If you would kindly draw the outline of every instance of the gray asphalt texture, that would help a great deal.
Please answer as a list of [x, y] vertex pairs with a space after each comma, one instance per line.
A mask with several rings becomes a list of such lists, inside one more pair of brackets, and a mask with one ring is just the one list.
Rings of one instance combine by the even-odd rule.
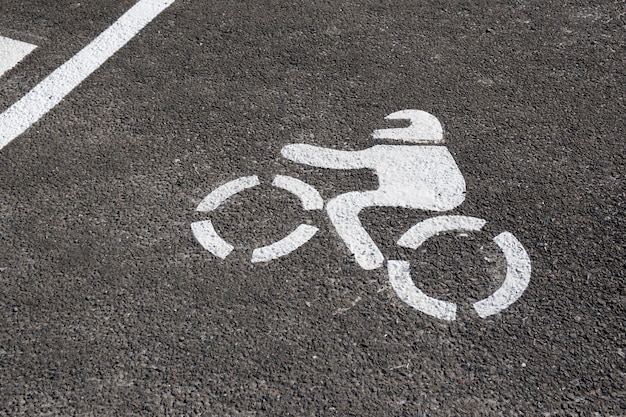
[[[484, 2], [345, 1], [253, 2], [178, 0], [45, 117], [0, 152], [0, 416], [626, 416], [625, 110], [626, 8], [624, 1]], [[411, 260], [413, 279], [430, 295], [460, 303], [459, 319], [449, 324], [414, 310], [397, 298], [384, 271], [359, 269], [323, 212], [303, 212], [294, 196], [268, 185], [275, 174], [291, 175], [314, 185], [326, 200], [346, 191], [376, 188], [376, 179], [370, 171], [335, 171], [299, 166], [279, 157], [283, 145], [300, 142], [347, 150], [373, 146], [372, 130], [398, 125], [383, 120], [388, 113], [411, 108], [429, 111], [443, 123], [447, 144], [467, 181], [467, 200], [452, 212], [489, 220], [484, 235], [446, 234], [430, 240], [419, 251], [399, 251], [393, 242], [412, 225], [433, 214], [399, 209], [364, 209], [361, 218], [387, 256]], [[38, 44], [39, 48], [0, 80], [0, 110], [4, 110], [124, 13], [133, 1], [0, 0], [0, 35]], [[521, 299], [498, 315], [481, 320], [470, 305], [500, 286], [504, 262], [489, 240], [492, 233], [510, 230], [525, 246], [532, 261], [532, 281]], [[250, 249], [279, 239], [302, 222], [318, 225], [321, 232], [291, 255], [266, 264], [250, 264]], [[212, 216], [194, 211], [199, 202], [214, 188], [237, 177], [257, 174], [265, 184], [234, 197]], [[195, 242], [189, 224], [209, 217], [237, 249], [225, 261], [216, 258]]]

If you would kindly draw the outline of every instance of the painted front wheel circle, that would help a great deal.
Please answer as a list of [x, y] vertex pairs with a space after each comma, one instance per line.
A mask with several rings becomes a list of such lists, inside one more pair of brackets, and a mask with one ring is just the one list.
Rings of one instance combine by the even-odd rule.
[[[506, 260], [507, 270], [503, 284], [493, 294], [473, 304], [473, 308], [482, 319], [506, 309], [518, 299], [526, 289], [530, 281], [531, 273], [531, 264], [530, 259], [524, 247], [514, 235], [508, 232], [503, 232], [493, 238], [494, 243], [500, 248]], [[410, 275], [410, 267], [408, 262], [399, 260], [388, 260], [388, 273], [391, 285], [398, 296], [402, 301], [419, 311], [442, 320], [450, 321], [455, 320], [457, 307], [455, 303], [434, 298], [427, 295], [416, 286]], [[431, 218], [417, 224], [407, 231], [398, 241], [399, 246], [416, 249], [430, 238], [445, 232], [457, 231], [462, 232], [481, 231], [486, 222], [484, 219], [466, 216], [456, 216], [450, 215]]]

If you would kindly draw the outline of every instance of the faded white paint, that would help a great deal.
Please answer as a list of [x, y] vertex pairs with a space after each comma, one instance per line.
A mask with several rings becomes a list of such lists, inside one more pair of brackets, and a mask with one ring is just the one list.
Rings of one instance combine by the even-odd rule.
[[220, 258], [224, 259], [233, 251], [234, 247], [222, 239], [217, 233], [210, 220], [192, 222], [191, 227], [194, 235], [200, 244], [208, 251]]
[[253, 263], [270, 261], [286, 255], [292, 252], [310, 240], [318, 230], [316, 227], [308, 225], [301, 224], [292, 232], [284, 238], [271, 244], [254, 250], [252, 256], [251, 260]]
[[174, 2], [174, 0], [140, 0], [114, 23], [84, 48], [48, 76], [19, 100], [0, 115], [0, 150], [25, 131], [54, 107], [68, 94], [97, 69], [110, 57], [122, 47], [159, 14]]
[[274, 186], [285, 190], [297, 196], [301, 202], [304, 210], [320, 210], [323, 208], [324, 202], [318, 191], [310, 185], [298, 179], [287, 176], [277, 175], [272, 184]]
[[28, 43], [0, 36], [0, 77], [7, 71], [12, 68], [36, 48], [36, 46]]
[[258, 176], [250, 176], [246, 177], [241, 177], [235, 180], [233, 180], [217, 188], [204, 198], [198, 206], [196, 211], [203, 212], [213, 211], [227, 199], [232, 196], [246, 189], [251, 188], [260, 184]]

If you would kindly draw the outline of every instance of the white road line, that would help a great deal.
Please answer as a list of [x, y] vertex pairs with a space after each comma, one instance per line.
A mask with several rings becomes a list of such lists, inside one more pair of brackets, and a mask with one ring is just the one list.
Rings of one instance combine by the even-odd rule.
[[0, 150], [25, 131], [54, 107], [68, 94], [130, 40], [141, 30], [165, 9], [173, 4], [175, 0], [140, 0], [114, 23], [84, 48], [53, 72], [13, 105], [0, 115]]
[[7, 71], [12, 68], [37, 47], [38, 46], [27, 43], [0, 36], [0, 77]]

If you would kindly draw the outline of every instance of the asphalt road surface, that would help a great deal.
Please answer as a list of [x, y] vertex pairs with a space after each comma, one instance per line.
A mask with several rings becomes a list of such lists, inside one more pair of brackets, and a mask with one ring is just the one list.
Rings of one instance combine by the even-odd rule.
[[[0, 416], [626, 416], [626, 299], [625, 78], [626, 5], [624, 1], [510, 2], [261, 1], [257, 2], [176, 0], [29, 128], [0, 150]], [[442, 213], [390, 207], [364, 208], [359, 217], [386, 258], [409, 262], [412, 281], [428, 296], [458, 304], [455, 321], [433, 317], [403, 302], [391, 284], [387, 268], [361, 269], [324, 210], [303, 210], [297, 196], [270, 184], [275, 175], [293, 176], [315, 187], [325, 201], [350, 191], [377, 189], [377, 177], [371, 169], [335, 170], [301, 165], [280, 156], [284, 145], [299, 143], [353, 151], [396, 142], [372, 138], [373, 130], [406, 126], [384, 117], [402, 109], [426, 110], [442, 122], [446, 146], [466, 180], [465, 202], [446, 213], [487, 219], [483, 232], [441, 233], [414, 250], [398, 247], [395, 242], [414, 224]], [[0, 78], [0, 112], [5, 111], [129, 10], [135, 1], [0, 0], [0, 36], [38, 46]], [[491, 237], [508, 230], [524, 246], [532, 266], [530, 282], [520, 298], [496, 314], [481, 318], [471, 306], [502, 285], [508, 262]], [[283, 238], [301, 224], [319, 227], [313, 239], [286, 256], [267, 262], [250, 262], [252, 250]], [[234, 195], [210, 213], [195, 210], [213, 189], [236, 179], [257, 175], [261, 184]], [[191, 223], [208, 220], [233, 250], [224, 260], [204, 249], [192, 232]]]

